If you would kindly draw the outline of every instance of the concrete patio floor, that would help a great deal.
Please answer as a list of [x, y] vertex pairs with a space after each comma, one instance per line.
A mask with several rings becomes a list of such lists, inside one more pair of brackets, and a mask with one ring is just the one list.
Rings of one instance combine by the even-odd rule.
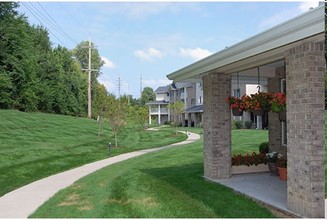
[[287, 181], [281, 181], [278, 176], [271, 176], [269, 172], [265, 172], [261, 173], [241, 174], [232, 175], [232, 177], [228, 179], [222, 179], [216, 180], [208, 179], [214, 182], [219, 183], [247, 196], [254, 199], [259, 201], [267, 205], [275, 208], [280, 211], [288, 213], [292, 215], [297, 216], [295, 213], [287, 209]]

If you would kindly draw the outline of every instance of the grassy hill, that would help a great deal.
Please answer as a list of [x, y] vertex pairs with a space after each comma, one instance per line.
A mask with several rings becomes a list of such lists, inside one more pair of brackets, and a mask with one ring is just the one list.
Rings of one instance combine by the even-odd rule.
[[[0, 110], [0, 196], [12, 190], [44, 177], [88, 163], [108, 157], [108, 142], [114, 143], [113, 135], [109, 128], [108, 124], [104, 124], [103, 135], [98, 138], [98, 125], [95, 120], [62, 115], [38, 113], [27, 113], [11, 110]], [[113, 148], [111, 156], [140, 149], [161, 146], [180, 141], [186, 138], [186, 135], [181, 134], [175, 137], [173, 130], [165, 130], [156, 132], [142, 131], [134, 126], [128, 126], [120, 132], [119, 142], [120, 148]]]

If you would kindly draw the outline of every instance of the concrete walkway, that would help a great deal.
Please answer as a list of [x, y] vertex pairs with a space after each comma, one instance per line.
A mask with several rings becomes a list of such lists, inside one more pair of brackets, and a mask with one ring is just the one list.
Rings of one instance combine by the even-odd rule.
[[15, 190], [7, 194], [0, 198], [0, 218], [26, 218], [45, 202], [59, 191], [71, 185], [79, 179], [109, 165], [135, 157], [148, 153], [190, 143], [200, 139], [200, 135], [189, 132], [187, 140], [177, 143], [162, 147], [142, 150], [120, 155], [92, 163], [45, 178]]

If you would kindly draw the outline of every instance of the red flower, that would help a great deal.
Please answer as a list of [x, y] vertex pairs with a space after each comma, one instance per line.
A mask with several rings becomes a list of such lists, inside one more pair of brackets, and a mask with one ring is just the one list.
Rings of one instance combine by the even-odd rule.
[[243, 155], [239, 154], [237, 155], [233, 155], [232, 160], [232, 166], [237, 166], [244, 165], [248, 166], [255, 165], [255, 166], [259, 164], [265, 164], [267, 163], [266, 156], [264, 153], [259, 153], [253, 152], [250, 156], [249, 154]]
[[279, 113], [279, 112], [287, 110], [286, 109], [286, 95], [283, 93], [277, 93], [275, 94], [274, 94], [271, 104], [271, 108], [273, 112]]

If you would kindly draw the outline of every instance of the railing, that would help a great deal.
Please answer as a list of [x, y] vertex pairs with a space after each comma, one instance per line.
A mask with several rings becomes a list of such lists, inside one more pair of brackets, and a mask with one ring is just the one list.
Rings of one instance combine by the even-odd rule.
[[[150, 113], [151, 114], [159, 114], [159, 109], [157, 108], [151, 108]], [[160, 114], [168, 114], [168, 109], [166, 108], [160, 108]]]

